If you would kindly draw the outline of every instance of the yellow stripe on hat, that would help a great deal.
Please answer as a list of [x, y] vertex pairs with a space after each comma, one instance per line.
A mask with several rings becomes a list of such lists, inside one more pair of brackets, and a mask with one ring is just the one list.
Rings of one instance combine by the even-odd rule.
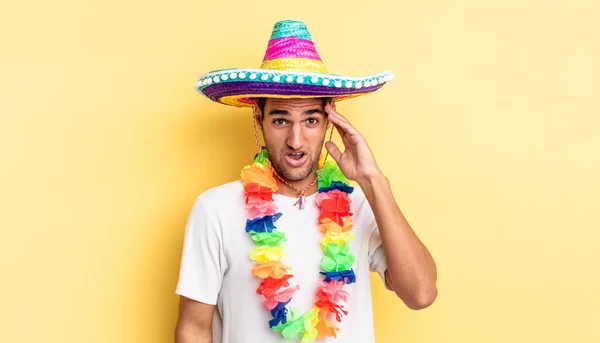
[[[239, 101], [239, 99], [260, 98], [278, 98], [282, 99], [299, 98], [303, 99], [308, 98], [317, 98], [330, 97], [330, 95], [312, 95], [308, 96], [298, 95], [284, 95], [262, 94], [242, 94], [240, 95], [234, 95], [221, 97], [218, 101], [224, 104], [239, 107], [251, 107], [254, 105], [245, 102]], [[366, 92], [364, 93], [359, 93], [346, 95], [336, 96], [334, 97], [336, 101], [339, 101], [356, 97], [366, 95], [372, 92]]]
[[263, 62], [260, 69], [280, 70], [301, 71], [305, 72], [309, 72], [328, 73], [328, 72], [323, 62], [315, 60], [303, 58], [278, 58], [276, 59], [268, 60]]

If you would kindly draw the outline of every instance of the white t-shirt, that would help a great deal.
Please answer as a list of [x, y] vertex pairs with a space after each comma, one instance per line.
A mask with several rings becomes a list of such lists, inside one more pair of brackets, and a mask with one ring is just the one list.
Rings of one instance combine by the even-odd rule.
[[[256, 262], [249, 259], [249, 253], [256, 246], [245, 229], [247, 213], [244, 207], [244, 193], [242, 181], [238, 180], [206, 191], [198, 197], [191, 211], [186, 227], [180, 273], [176, 294], [207, 304], [217, 305], [213, 322], [213, 343], [271, 343], [290, 342], [269, 327], [268, 321], [272, 319], [270, 311], [264, 308], [263, 298], [255, 292], [261, 280], [251, 272]], [[356, 186], [350, 196], [354, 239], [349, 242], [350, 248], [356, 259], [352, 267], [356, 276], [356, 282], [343, 287], [350, 294], [347, 303], [339, 302], [349, 314], [342, 317], [341, 324], [332, 317], [331, 321], [339, 327], [338, 337], [317, 340], [326, 343], [354, 342], [373, 343], [374, 337], [371, 294], [369, 270], [376, 272], [385, 280], [386, 263], [382, 243], [372, 211], [361, 189]], [[319, 242], [323, 236], [318, 226], [319, 209], [315, 202], [316, 193], [307, 197], [306, 206], [301, 210], [293, 205], [297, 199], [274, 193], [274, 201], [283, 216], [275, 222], [277, 229], [285, 233], [288, 240], [283, 244], [288, 256], [281, 260], [286, 265], [292, 267], [290, 284], [300, 286], [289, 305], [298, 308], [300, 314], [309, 310], [318, 299], [315, 292], [323, 277], [320, 273], [320, 261], [323, 254]]]

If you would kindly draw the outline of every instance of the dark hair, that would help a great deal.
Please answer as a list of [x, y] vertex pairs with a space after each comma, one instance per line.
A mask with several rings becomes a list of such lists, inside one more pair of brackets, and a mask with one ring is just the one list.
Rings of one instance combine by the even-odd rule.
[[258, 98], [256, 104], [259, 109], [261, 114], [263, 114], [266, 103], [267, 98]]
[[[264, 110], [266, 103], [267, 98], [257, 98], [256, 104], [260, 111], [261, 115], [261, 123], [264, 119]], [[323, 98], [316, 98], [322, 100], [323, 107], [324, 106], [334, 98], [325, 97], [321, 97]]]

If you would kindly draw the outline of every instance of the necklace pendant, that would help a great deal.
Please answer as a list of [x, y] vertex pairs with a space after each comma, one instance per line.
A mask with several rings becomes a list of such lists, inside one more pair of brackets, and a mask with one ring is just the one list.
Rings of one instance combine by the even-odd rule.
[[297, 201], [294, 205], [295, 206], [297, 205], [301, 210], [304, 209], [305, 205], [305, 196], [302, 192], [299, 197]]

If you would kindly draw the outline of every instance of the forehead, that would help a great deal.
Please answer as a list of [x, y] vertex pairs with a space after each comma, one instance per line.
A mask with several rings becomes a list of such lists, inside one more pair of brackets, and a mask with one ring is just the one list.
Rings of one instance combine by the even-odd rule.
[[291, 111], [296, 110], [304, 110], [310, 108], [323, 108], [323, 100], [319, 98], [293, 99], [289, 99], [267, 98], [265, 105], [265, 109], [279, 109]]

